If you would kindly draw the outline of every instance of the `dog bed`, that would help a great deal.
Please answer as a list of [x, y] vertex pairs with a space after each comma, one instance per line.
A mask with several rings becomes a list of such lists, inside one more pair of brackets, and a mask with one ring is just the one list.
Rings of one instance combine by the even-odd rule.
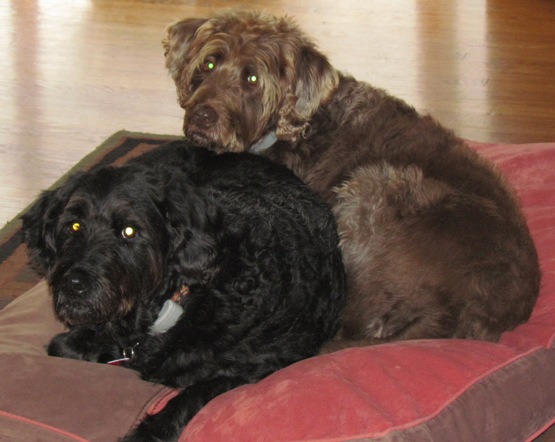
[[[555, 144], [519, 145], [468, 143], [498, 164], [518, 191], [539, 253], [543, 276], [540, 297], [529, 321], [502, 336], [499, 343], [464, 340], [426, 340], [401, 342], [365, 348], [350, 349], [302, 361], [275, 373], [257, 384], [241, 387], [215, 398], [188, 425], [180, 439], [189, 441], [266, 440], [324, 440], [328, 441], [362, 439], [380, 440], [457, 441], [491, 440], [514, 441], [534, 440], [555, 422]], [[51, 313], [46, 285], [42, 282], [0, 311], [0, 440], [37, 441], [111, 441], [123, 435], [145, 414], [157, 412], [175, 392], [162, 386], [141, 381], [134, 372], [118, 367], [47, 357], [43, 347], [61, 328]]]

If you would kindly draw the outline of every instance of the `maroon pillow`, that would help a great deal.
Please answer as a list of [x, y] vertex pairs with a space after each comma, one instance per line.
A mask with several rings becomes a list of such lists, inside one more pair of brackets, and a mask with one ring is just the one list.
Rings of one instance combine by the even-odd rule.
[[175, 392], [160, 385], [141, 381], [135, 372], [117, 367], [74, 360], [50, 357], [46, 355], [45, 347], [53, 335], [63, 330], [61, 325], [54, 318], [46, 284], [43, 281], [0, 311], [0, 440], [24, 442], [49, 441], [113, 441], [124, 435], [147, 411], [154, 412]]

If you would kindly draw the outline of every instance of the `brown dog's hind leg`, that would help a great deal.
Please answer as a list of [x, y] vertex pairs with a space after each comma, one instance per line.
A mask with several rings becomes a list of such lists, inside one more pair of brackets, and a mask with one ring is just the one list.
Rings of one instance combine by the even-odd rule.
[[[359, 169], [345, 184], [336, 190], [337, 200], [334, 210], [338, 223], [349, 288], [347, 304], [343, 315], [341, 328], [335, 339], [325, 347], [325, 351], [352, 346], [362, 346], [399, 340], [439, 338], [461, 338], [497, 340], [501, 331], [513, 328], [529, 315], [530, 301], [517, 302], [520, 285], [516, 269], [523, 267], [514, 251], [519, 246], [511, 243], [512, 220], [504, 220], [497, 208], [485, 199], [457, 191], [438, 181], [426, 178], [417, 167], [397, 168], [385, 163]], [[503, 228], [494, 231], [493, 224]]]

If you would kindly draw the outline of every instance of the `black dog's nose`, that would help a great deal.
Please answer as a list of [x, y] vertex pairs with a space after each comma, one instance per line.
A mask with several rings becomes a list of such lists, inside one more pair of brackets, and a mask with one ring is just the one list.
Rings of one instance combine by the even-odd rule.
[[190, 117], [190, 121], [194, 124], [200, 128], [204, 129], [208, 129], [212, 127], [218, 120], [218, 115], [216, 111], [212, 107], [208, 106], [203, 106], [194, 108]]
[[69, 291], [76, 294], [81, 294], [86, 291], [87, 291], [90, 286], [90, 278], [87, 273], [80, 270], [73, 270], [65, 277], [65, 284], [68, 290]]

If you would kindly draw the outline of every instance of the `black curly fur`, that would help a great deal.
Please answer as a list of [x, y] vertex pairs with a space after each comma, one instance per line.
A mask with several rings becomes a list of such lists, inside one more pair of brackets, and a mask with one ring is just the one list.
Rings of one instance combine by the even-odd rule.
[[[101, 362], [121, 357], [122, 349], [133, 345], [136, 355], [126, 364], [139, 372], [144, 379], [182, 388], [181, 393], [170, 402], [161, 413], [146, 418], [125, 440], [175, 440], [186, 423], [213, 397], [242, 384], [254, 382], [291, 363], [316, 354], [323, 343], [335, 334], [344, 300], [345, 279], [333, 217], [327, 207], [286, 168], [250, 154], [216, 154], [175, 141], [118, 168], [104, 167], [74, 176], [56, 190], [45, 192], [23, 218], [23, 229], [34, 265], [49, 281], [57, 316], [70, 330], [53, 338], [48, 349], [50, 355]], [[162, 305], [185, 283], [191, 291], [182, 303], [184, 314], [165, 334], [152, 335], [149, 330]], [[121, 232], [130, 225], [137, 233], [126, 239]]]

